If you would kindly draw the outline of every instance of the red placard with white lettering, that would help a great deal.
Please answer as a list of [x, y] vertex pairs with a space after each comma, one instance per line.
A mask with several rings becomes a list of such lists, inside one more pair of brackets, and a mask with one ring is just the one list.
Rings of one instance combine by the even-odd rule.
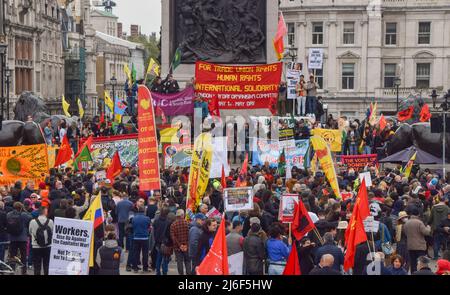
[[159, 168], [158, 147], [153, 106], [151, 94], [148, 88], [143, 85], [139, 85], [138, 92], [138, 126], [139, 170], [139, 188], [141, 191], [160, 190], [160, 177]]
[[235, 66], [221, 65], [197, 61], [195, 74], [196, 80], [195, 88], [197, 95], [211, 102], [213, 100], [217, 98], [218, 100], [219, 109], [259, 109], [270, 108], [270, 104], [277, 101], [280, 81], [282, 72], [282, 63], [277, 63], [264, 65], [248, 66]]

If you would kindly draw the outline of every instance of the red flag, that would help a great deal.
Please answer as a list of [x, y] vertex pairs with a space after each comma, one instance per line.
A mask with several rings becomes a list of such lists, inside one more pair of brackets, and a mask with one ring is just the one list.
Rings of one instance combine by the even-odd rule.
[[357, 245], [366, 241], [367, 241], [367, 236], [365, 232], [363, 221], [366, 217], [370, 215], [370, 211], [368, 203], [367, 189], [364, 178], [360, 186], [358, 194], [350, 221], [345, 233], [345, 243], [347, 250], [345, 254], [344, 263], [344, 268], [346, 271], [354, 266], [354, 261], [356, 250]]
[[315, 226], [310, 217], [306, 208], [301, 200], [300, 200], [295, 204], [293, 221], [292, 226], [292, 233], [296, 240], [300, 241], [307, 233], [315, 228]]
[[273, 41], [274, 47], [278, 60], [280, 60], [283, 58], [284, 48], [284, 37], [287, 33], [287, 29], [285, 21], [282, 13], [280, 13], [277, 31], [276, 35]]
[[219, 227], [213, 242], [208, 253], [199, 266], [197, 267], [196, 272], [199, 275], [229, 275], [228, 259], [226, 239], [225, 232], [225, 219], [223, 214], [222, 219]]
[[209, 111], [211, 116], [215, 116], [220, 118], [220, 111], [219, 107], [218, 98], [215, 96], [214, 96], [211, 101], [211, 102], [208, 106]]
[[292, 249], [288, 258], [285, 268], [283, 272], [283, 275], [301, 275], [301, 272], [297, 250], [295, 243], [292, 245]]
[[106, 176], [111, 182], [112, 183], [114, 183], [114, 178], [121, 173], [122, 169], [122, 167], [119, 154], [117, 150], [114, 155], [111, 163], [107, 171]]
[[246, 153], [246, 155], [242, 168], [240, 172], [236, 183], [236, 187], [240, 187], [241, 185], [241, 177], [245, 180], [247, 174], [248, 166], [248, 153]]
[[429, 111], [429, 106], [426, 104], [425, 103], [421, 110], [420, 115], [420, 121], [422, 122], [426, 122], [430, 120], [431, 116], [430, 109]]
[[408, 109], [398, 112], [398, 120], [401, 122], [405, 121], [409, 119], [413, 116], [414, 110], [414, 106], [410, 106]]
[[67, 135], [65, 135], [62, 140], [62, 142], [56, 158], [55, 161], [54, 167], [56, 167], [61, 165], [67, 162], [72, 158], [73, 152], [70, 145]]
[[222, 165], [221, 183], [222, 188], [226, 188], [227, 187], [226, 178], [225, 174], [224, 165]]
[[380, 117], [379, 121], [380, 131], [380, 132], [384, 130], [387, 124], [387, 122], [383, 114]]

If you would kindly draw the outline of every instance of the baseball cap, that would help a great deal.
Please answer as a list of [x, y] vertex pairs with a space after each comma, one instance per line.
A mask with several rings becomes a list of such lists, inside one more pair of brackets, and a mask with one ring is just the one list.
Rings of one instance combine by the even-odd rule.
[[194, 219], [196, 220], [197, 219], [205, 220], [206, 218], [206, 216], [202, 213], [198, 213], [194, 215]]

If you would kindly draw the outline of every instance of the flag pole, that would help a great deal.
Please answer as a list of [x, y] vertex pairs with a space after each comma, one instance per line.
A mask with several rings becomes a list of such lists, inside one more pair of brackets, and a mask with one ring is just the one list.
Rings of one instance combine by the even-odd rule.
[[319, 240], [319, 241], [321, 244], [322, 246], [324, 243], [324, 241], [322, 237], [318, 231], [316, 227], [315, 226], [313, 230]]

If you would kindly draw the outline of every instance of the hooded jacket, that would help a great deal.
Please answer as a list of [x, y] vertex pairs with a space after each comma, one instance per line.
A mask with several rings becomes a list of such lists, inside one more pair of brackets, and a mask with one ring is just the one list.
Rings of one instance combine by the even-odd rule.
[[449, 211], [449, 207], [444, 203], [441, 203], [434, 205], [431, 210], [431, 212], [429, 224], [430, 224], [433, 231], [434, 232], [437, 230], [441, 222], [446, 219]]

